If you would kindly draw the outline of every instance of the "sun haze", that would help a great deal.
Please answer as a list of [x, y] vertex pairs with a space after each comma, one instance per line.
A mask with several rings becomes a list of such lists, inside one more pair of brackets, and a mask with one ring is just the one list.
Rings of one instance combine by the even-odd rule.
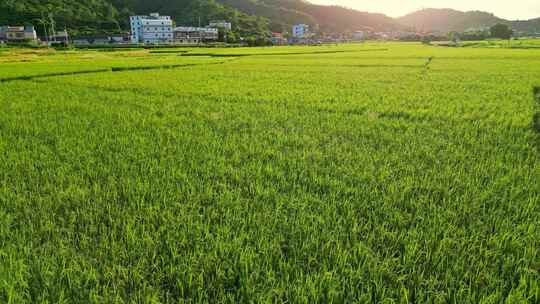
[[519, 19], [530, 19], [540, 17], [540, 1], [536, 0], [495, 1], [489, 0], [477, 0], [473, 1], [467, 0], [410, 0], [406, 1], [400, 0], [379, 0], [375, 1], [359, 0], [311, 0], [312, 3], [331, 5], [339, 5], [363, 11], [383, 13], [393, 17], [398, 17], [423, 8], [450, 8], [463, 11], [476, 10], [486, 11], [493, 13], [499, 17], [512, 20]]

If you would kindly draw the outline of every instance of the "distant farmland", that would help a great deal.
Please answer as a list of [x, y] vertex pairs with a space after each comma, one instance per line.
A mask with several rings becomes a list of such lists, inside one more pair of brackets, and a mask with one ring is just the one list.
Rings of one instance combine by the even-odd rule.
[[536, 303], [540, 300], [540, 95], [532, 92], [540, 83], [540, 49], [445, 48], [412, 44], [387, 43], [339, 46], [226, 49], [189, 49], [57, 52], [44, 50], [0, 49], [0, 303], [181, 303], [186, 302], [323, 303]]

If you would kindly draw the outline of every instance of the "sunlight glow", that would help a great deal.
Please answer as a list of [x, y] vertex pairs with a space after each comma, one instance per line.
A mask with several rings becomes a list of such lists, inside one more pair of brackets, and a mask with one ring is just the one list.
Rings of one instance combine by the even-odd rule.
[[450, 8], [463, 11], [478, 10], [489, 12], [494, 14], [499, 17], [512, 20], [523, 19], [530, 19], [540, 17], [540, 0], [534, 0], [497, 1], [489, 0], [452, 0], [379, 0], [375, 1], [371, 0], [310, 0], [311, 3], [330, 5], [338, 5], [363, 11], [386, 14], [392, 17], [399, 17], [423, 8]]

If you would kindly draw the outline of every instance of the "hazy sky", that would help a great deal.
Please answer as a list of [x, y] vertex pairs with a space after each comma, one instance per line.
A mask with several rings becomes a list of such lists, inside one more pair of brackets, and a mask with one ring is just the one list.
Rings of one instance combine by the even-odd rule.
[[500, 17], [508, 19], [527, 19], [540, 17], [540, 0], [515, 0], [511, 1], [505, 0], [307, 0], [313, 3], [324, 4], [334, 4], [356, 9], [363, 11], [383, 13], [393, 17], [398, 17], [422, 8], [451, 8], [464, 11], [473, 10], [481, 10], [490, 12]]

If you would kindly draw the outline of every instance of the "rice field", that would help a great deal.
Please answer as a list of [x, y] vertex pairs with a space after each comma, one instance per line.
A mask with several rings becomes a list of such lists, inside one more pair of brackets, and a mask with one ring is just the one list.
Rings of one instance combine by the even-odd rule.
[[504, 40], [495, 40], [473, 41], [468, 41], [459, 43], [459, 46], [463, 47], [480, 48], [499, 48], [522, 49], [540, 49], [540, 39], [536, 38], [528, 39]]
[[540, 88], [540, 50], [529, 49], [447, 48], [408, 43], [368, 43], [336, 46], [215, 49], [170, 49], [105, 52], [4, 49], [0, 50], [0, 303], [520, 303], [540, 303]]

